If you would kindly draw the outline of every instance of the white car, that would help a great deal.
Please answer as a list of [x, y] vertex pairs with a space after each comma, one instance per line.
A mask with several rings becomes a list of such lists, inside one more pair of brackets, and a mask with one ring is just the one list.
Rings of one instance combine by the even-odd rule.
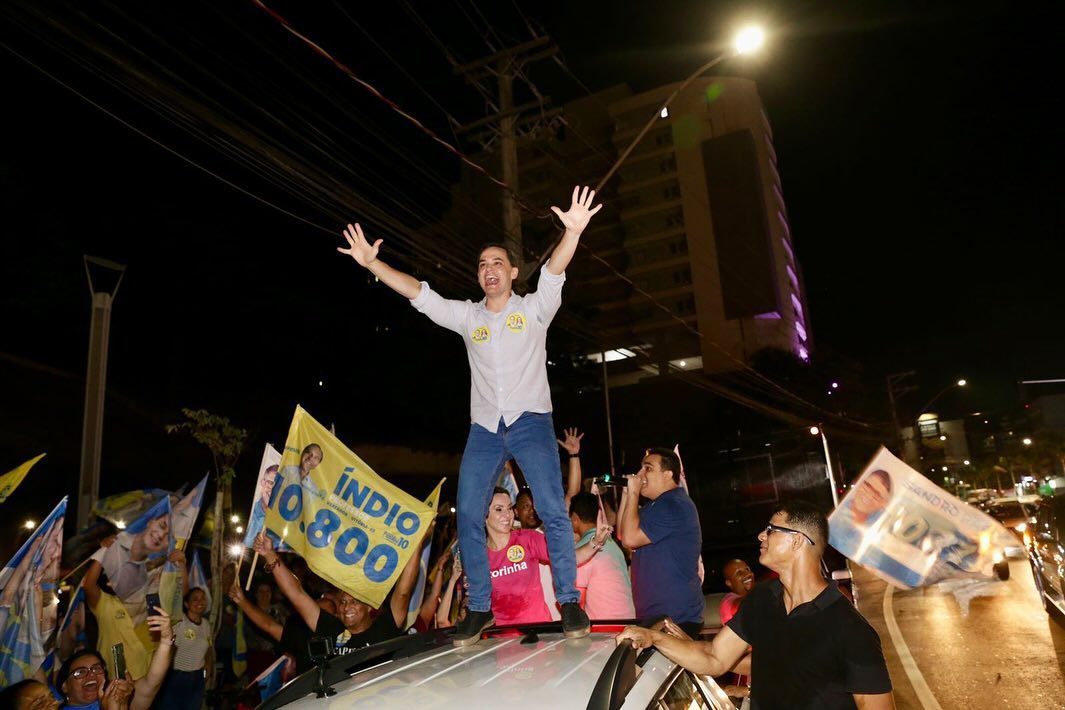
[[621, 625], [593, 626], [591, 634], [583, 639], [565, 639], [557, 623], [501, 631], [491, 630], [479, 643], [463, 648], [452, 646], [449, 633], [439, 632], [405, 636], [342, 656], [333, 657], [291, 682], [260, 706], [259, 710], [334, 710], [351, 707], [411, 709], [460, 708], [471, 710], [490, 707], [517, 710], [524, 708], [584, 708], [608, 710], [623, 708], [711, 708], [717, 710], [734, 710], [734, 704], [712, 679], [688, 673], [654, 649], [636, 653], [628, 643], [618, 646], [614, 639]]

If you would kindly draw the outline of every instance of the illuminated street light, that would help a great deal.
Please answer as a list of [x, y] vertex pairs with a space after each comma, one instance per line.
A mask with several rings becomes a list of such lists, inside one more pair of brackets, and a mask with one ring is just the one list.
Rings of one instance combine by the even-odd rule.
[[235, 524], [239, 522], [239, 517], [237, 514], [233, 514], [230, 518], [231, 522]]
[[966, 386], [967, 384], [967, 380], [963, 379], [959, 379], [957, 382], [957, 386], [962, 387]]
[[24, 522], [23, 527], [28, 530], [33, 530], [37, 526], [36, 522], [31, 519], [29, 519]]
[[241, 557], [244, 549], [243, 545], [239, 543], [235, 543], [230, 546], [229, 551], [231, 556], [237, 558]]
[[811, 426], [809, 430], [809, 432], [812, 436], [816, 436], [820, 434], [820, 430], [819, 427], [815, 426]]
[[745, 28], [739, 32], [735, 39], [734, 44], [735, 49], [738, 54], [749, 54], [755, 52], [763, 46], [765, 39], [765, 33], [761, 28], [754, 26], [750, 26]]
[[450, 511], [452, 514], [456, 513], [456, 508], [452, 506], [450, 509]]
[[968, 460], [964, 460], [963, 463], [966, 467], [967, 466], [971, 465], [971, 462]]
[[947, 440], [947, 436], [945, 435], [940, 435], [939, 438], [940, 441], [945, 441]]
[[943, 466], [942, 465], [941, 470], [945, 472], [948, 471], [948, 467], [947, 466]]
[[244, 531], [244, 527], [239, 525], [237, 526], [236, 526], [235, 530], [238, 534], [242, 534]]
[[1033, 442], [1031, 438], [1025, 437], [1022, 441], [1023, 445], [1028, 446], [1032, 445]]
[[832, 382], [831, 385], [832, 389], [838, 389], [839, 385], [838, 382]]

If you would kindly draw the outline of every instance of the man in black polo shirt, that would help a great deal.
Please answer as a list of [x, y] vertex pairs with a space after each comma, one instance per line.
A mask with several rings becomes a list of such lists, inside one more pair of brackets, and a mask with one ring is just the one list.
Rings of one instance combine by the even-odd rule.
[[693, 641], [638, 627], [628, 627], [617, 639], [630, 641], [635, 648], [657, 647], [662, 653], [690, 671], [715, 677], [733, 669], [743, 656], [748, 644], [752, 647], [752, 708], [763, 710], [782, 708], [854, 708], [878, 710], [894, 708], [891, 684], [877, 633], [832, 583], [825, 581], [820, 572], [820, 560], [828, 538], [827, 518], [815, 508], [802, 501], [782, 504], [758, 537], [761, 543], [759, 562], [779, 574], [779, 579], [758, 585], [745, 600], [737, 613], [711, 642]]

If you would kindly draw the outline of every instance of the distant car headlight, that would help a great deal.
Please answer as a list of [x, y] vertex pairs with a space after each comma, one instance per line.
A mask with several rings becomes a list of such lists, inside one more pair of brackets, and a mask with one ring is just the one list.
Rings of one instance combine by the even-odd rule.
[[1024, 533], [1027, 529], [1027, 522], [1021, 522], [1013, 528], [1018, 532]]

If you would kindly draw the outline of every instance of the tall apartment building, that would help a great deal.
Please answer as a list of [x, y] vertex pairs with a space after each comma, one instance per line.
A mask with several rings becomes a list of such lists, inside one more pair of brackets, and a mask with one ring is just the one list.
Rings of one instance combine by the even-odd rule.
[[[736, 369], [764, 346], [785, 349], [807, 360], [812, 345], [801, 270], [795, 258], [772, 140], [772, 132], [754, 82], [740, 78], [708, 78], [697, 81], [672, 101], [603, 192], [608, 203], [586, 232], [570, 272], [565, 304], [576, 328], [587, 329], [587, 351], [644, 349], [658, 364], [717, 373]], [[572, 184], [595, 184], [677, 85], [666, 85], [637, 95], [622, 85], [564, 106], [565, 126], [524, 137], [519, 146], [519, 193], [534, 209], [522, 218], [526, 258], [535, 258], [546, 250], [558, 231], [544, 215], [549, 204], [567, 205]], [[444, 221], [455, 230], [485, 234], [486, 215], [499, 222], [499, 189], [468, 170], [453, 192], [456, 205]], [[497, 158], [488, 152], [479, 157], [492, 169], [498, 170]]]

